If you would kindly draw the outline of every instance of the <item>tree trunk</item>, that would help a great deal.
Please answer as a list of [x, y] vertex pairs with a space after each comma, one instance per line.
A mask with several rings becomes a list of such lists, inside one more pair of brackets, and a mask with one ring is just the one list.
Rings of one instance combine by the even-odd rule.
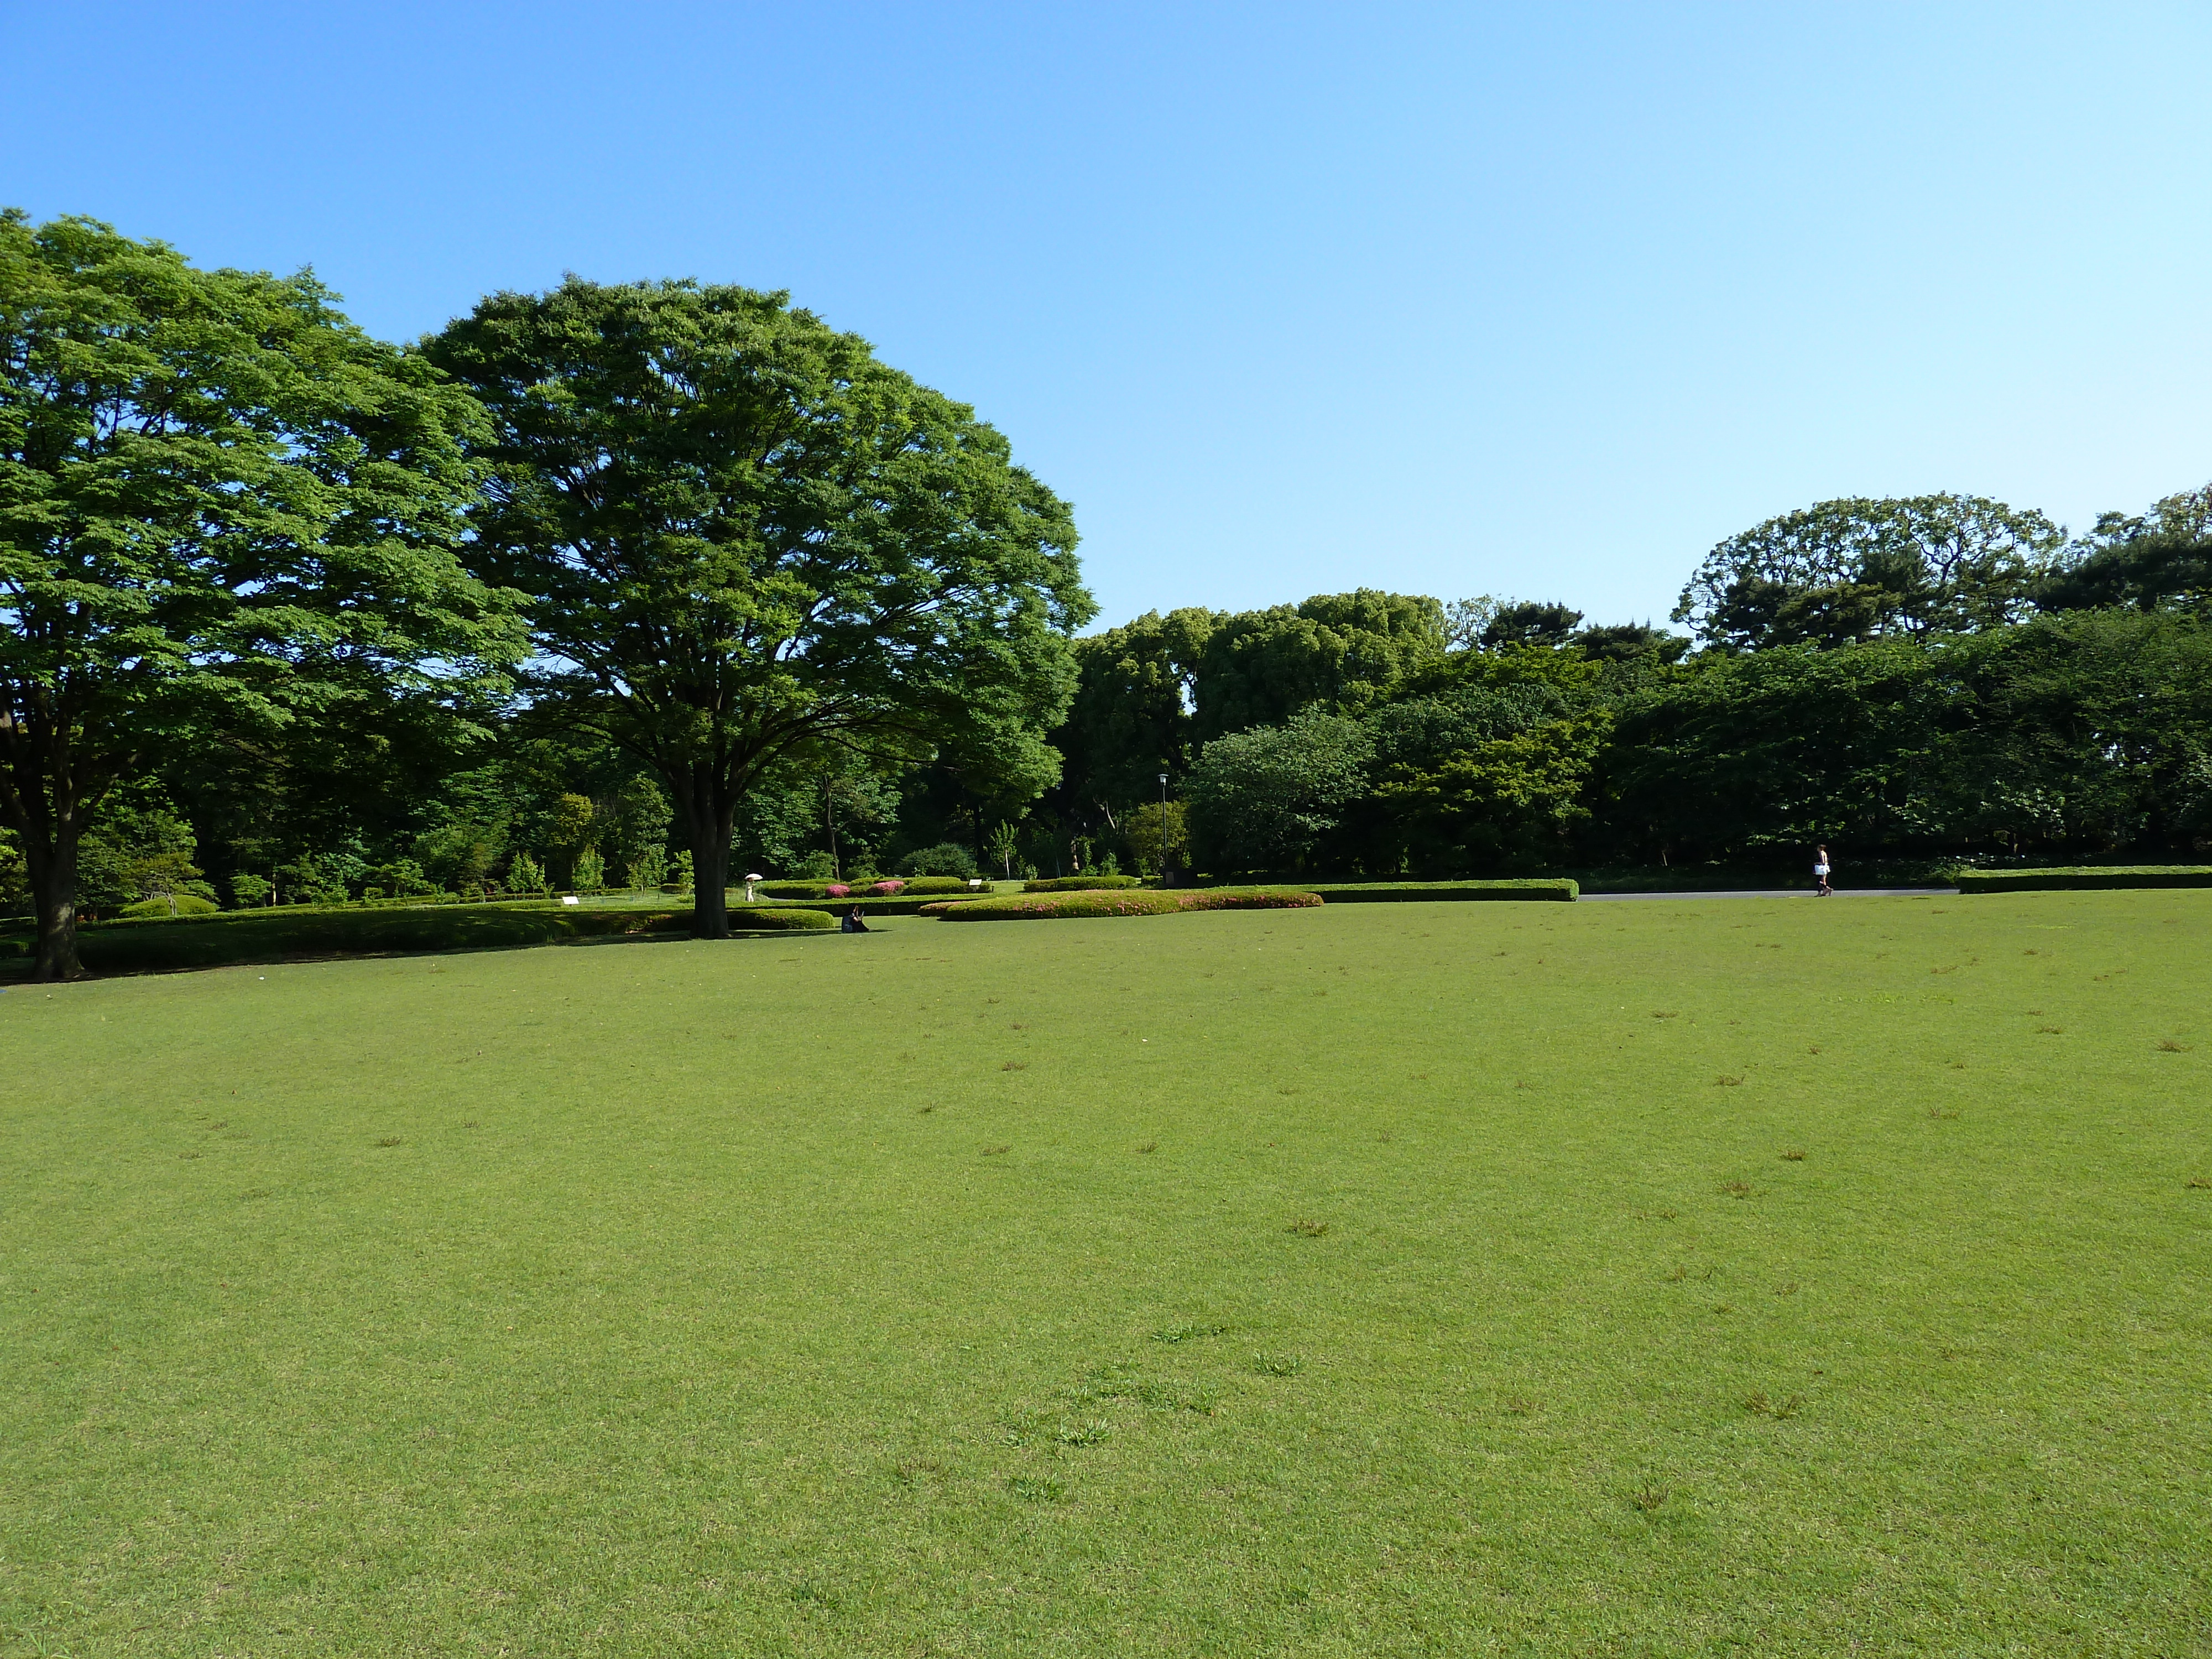
[[687, 838], [692, 854], [695, 894], [694, 935], [700, 939], [726, 939], [731, 933], [726, 899], [730, 860], [731, 823], [727, 817], [717, 816], [711, 801], [694, 801], [684, 813]]
[[41, 983], [75, 979], [84, 976], [76, 946], [76, 848], [73, 838], [58, 838], [58, 844], [51, 848], [41, 844], [42, 837], [21, 834], [18, 838], [24, 854], [36, 910], [38, 933], [33, 978]]

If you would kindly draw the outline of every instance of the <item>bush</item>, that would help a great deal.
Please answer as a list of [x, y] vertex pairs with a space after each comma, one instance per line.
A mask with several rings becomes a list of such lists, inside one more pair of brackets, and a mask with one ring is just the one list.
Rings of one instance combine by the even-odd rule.
[[1246, 890], [1224, 889], [1158, 891], [1139, 890], [1090, 890], [1018, 896], [923, 907], [923, 913], [948, 920], [1035, 920], [1162, 915], [1194, 910], [1310, 908], [1323, 904], [1320, 895], [1280, 890]]
[[1579, 884], [1570, 878], [1432, 882], [1390, 882], [1303, 884], [1302, 890], [1321, 893], [1329, 903], [1376, 902], [1577, 901], [1580, 891]]
[[2058, 867], [2033, 870], [1997, 871], [1963, 869], [1956, 872], [1955, 879], [1961, 895], [2034, 890], [2079, 890], [2192, 887], [2212, 887], [2212, 866], [2139, 866]]
[[[951, 876], [925, 876], [909, 879], [904, 884], [902, 896], [913, 896], [928, 894], [946, 894], [964, 893], [970, 890], [966, 879]], [[988, 883], [982, 891], [993, 890]]]
[[972, 854], [965, 848], [957, 843], [943, 842], [910, 853], [899, 861], [899, 872], [911, 876], [971, 878], [979, 873]]
[[1024, 883], [1024, 890], [1030, 892], [1048, 892], [1121, 890], [1141, 886], [1139, 878], [1126, 875], [1095, 875], [1034, 879]]
[[815, 931], [835, 928], [836, 919], [827, 911], [794, 907], [756, 907], [733, 906], [727, 912], [732, 930], [758, 931]]
[[192, 894], [180, 893], [173, 897], [151, 897], [122, 907], [116, 914], [121, 919], [166, 918], [208, 915], [216, 914], [221, 907], [209, 900]]

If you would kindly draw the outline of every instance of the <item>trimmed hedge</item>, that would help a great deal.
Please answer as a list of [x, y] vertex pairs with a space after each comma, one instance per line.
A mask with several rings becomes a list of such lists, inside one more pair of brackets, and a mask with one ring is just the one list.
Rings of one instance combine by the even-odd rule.
[[2212, 866], [2088, 866], [2001, 871], [1960, 869], [1955, 872], [1955, 881], [1961, 895], [2021, 891], [2212, 887]]
[[805, 908], [841, 917], [857, 906], [865, 917], [905, 915], [916, 914], [934, 904], [956, 904], [977, 902], [985, 895], [934, 897], [902, 896], [894, 898], [832, 898], [818, 900], [763, 900], [763, 908]]
[[[544, 907], [526, 911], [502, 905], [464, 908], [426, 907], [411, 911], [289, 911], [283, 907], [189, 922], [89, 927], [79, 932], [79, 956], [88, 971], [112, 975], [319, 957], [459, 951], [554, 944], [596, 938], [683, 933], [691, 926], [692, 911]], [[828, 931], [836, 924], [827, 913], [817, 910], [735, 907], [728, 913], [733, 932]]]
[[[911, 897], [927, 894], [953, 894], [971, 891], [966, 880], [951, 877], [893, 878], [866, 882], [834, 883], [820, 880], [788, 880], [764, 881], [755, 884], [755, 893], [763, 897], [788, 900], [864, 900], [872, 897]], [[876, 892], [878, 885], [890, 884], [894, 890], [888, 894]], [[832, 894], [833, 885], [846, 889], [842, 894]], [[990, 892], [989, 883], [976, 891]]]
[[1108, 876], [1082, 876], [1030, 879], [1024, 884], [1024, 891], [1030, 893], [1116, 890], [1138, 888], [1143, 884], [1139, 878], [1122, 875]]
[[1309, 908], [1322, 904], [1320, 895], [1279, 890], [1188, 890], [1179, 892], [1137, 890], [1085, 890], [1017, 896], [962, 903], [926, 906], [923, 911], [947, 921], [1037, 920], [1164, 915], [1193, 910]]
[[1572, 878], [1523, 878], [1438, 882], [1385, 882], [1312, 884], [1298, 890], [1321, 894], [1328, 902], [1519, 901], [1576, 902], [1581, 888]]
[[148, 898], [123, 907], [117, 914], [118, 919], [134, 920], [147, 919], [171, 920], [212, 915], [219, 913], [220, 907], [210, 900], [193, 894], [179, 894], [173, 899], [163, 897]]

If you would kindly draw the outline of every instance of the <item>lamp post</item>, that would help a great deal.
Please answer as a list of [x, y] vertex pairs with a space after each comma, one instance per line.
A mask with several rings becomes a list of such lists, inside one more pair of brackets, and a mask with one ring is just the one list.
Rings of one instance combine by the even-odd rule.
[[1163, 888], [1171, 885], [1169, 867], [1169, 836], [1167, 810], [1167, 787], [1169, 781], [1169, 773], [1163, 771], [1158, 775], [1161, 788], [1161, 799], [1162, 811], [1160, 823], [1162, 839], [1160, 850], [1161, 866], [1161, 881]]

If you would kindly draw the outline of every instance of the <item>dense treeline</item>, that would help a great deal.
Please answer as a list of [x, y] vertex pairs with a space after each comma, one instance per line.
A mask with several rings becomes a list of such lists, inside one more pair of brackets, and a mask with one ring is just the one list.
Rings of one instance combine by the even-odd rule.
[[39, 915], [42, 969], [68, 972], [74, 908], [258, 904], [621, 884], [697, 888], [696, 927], [716, 931], [725, 876], [1121, 870], [1482, 877], [1595, 866], [1769, 861], [1824, 841], [1846, 858], [2100, 859], [2201, 854], [2212, 832], [2212, 486], [2101, 520], [2075, 540], [2039, 514], [1965, 495], [1826, 501], [1730, 537], [1692, 572], [1668, 629], [1587, 622], [1565, 605], [1351, 592], [1240, 614], [1178, 609], [1089, 635], [1071, 514], [984, 424], [775, 295], [676, 283], [497, 295], [414, 349], [389, 348], [355, 331], [311, 278], [197, 270], [170, 250], [74, 219], [37, 228], [9, 213], [0, 228], [0, 904]]

